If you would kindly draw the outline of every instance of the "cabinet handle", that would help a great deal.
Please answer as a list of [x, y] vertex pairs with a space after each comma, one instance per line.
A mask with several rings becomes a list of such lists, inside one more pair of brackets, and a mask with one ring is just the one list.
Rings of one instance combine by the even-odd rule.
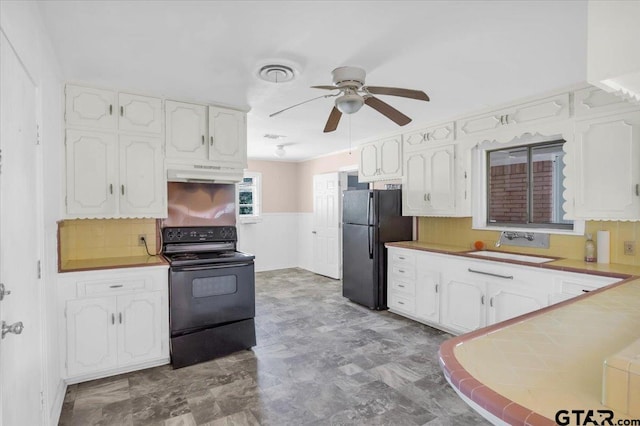
[[400, 285], [399, 283], [398, 287], [402, 288], [406, 288], [405, 287], [404, 285]]
[[401, 256], [397, 257], [401, 260], [405, 260], [405, 257]]
[[435, 293], [438, 293], [439, 289], [439, 285], [437, 283], [435, 286]]
[[397, 304], [404, 305], [404, 302], [400, 301], [397, 302], [399, 303]]
[[426, 192], [423, 196], [423, 199], [426, 203], [427, 199], [427, 195]]
[[514, 278], [513, 275], [505, 275], [487, 272], [476, 270], [469, 268], [468, 267], [468, 272], [469, 272], [486, 275], [494, 277], [502, 278], [507, 279], [512, 279]]
[[431, 196], [430, 198], [430, 193], [427, 193], [426, 200], [430, 202]]
[[426, 133], [426, 140], [429, 141], [430, 139], [430, 134], [428, 133]]
[[109, 106], [109, 114], [112, 115], [113, 113], [113, 106], [111, 103]]
[[121, 325], [123, 321], [122, 320], [122, 314], [120, 311], [119, 316], [119, 322]]
[[110, 194], [113, 194], [113, 184], [109, 184], [109, 190]]
[[483, 294], [481, 297], [481, 305], [484, 305], [484, 300], [485, 298]]
[[124, 114], [124, 109], [122, 105], [120, 108], [120, 115], [123, 116]]
[[110, 288], [120, 288], [124, 286], [121, 284], [117, 284], [119, 285], [111, 285]]
[[636, 184], [635, 187], [635, 192], [636, 196], [640, 196], [640, 185], [638, 184]]
[[491, 297], [490, 300], [490, 307], [493, 307], [493, 297]]
[[112, 312], [111, 317], [112, 326], [114, 323], [115, 325], [115, 316]]
[[202, 135], [202, 142], [201, 142], [203, 146], [205, 143], [205, 137], [206, 136]]
[[210, 138], [210, 146], [213, 146], [214, 140], [212, 135]]
[[505, 123], [503, 124], [509, 124], [509, 116], [507, 113], [504, 117], [504, 121]]
[[404, 274], [405, 272], [405, 270], [403, 270], [399, 269], [398, 272]]
[[122, 183], [121, 188], [121, 194], [124, 195], [125, 193], [125, 187]]
[[587, 293], [591, 291], [591, 290], [582, 289], [581, 291], [584, 293]]

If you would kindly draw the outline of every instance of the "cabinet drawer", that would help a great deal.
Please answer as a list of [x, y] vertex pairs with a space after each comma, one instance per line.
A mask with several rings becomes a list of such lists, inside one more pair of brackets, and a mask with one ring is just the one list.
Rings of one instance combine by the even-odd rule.
[[391, 267], [392, 275], [398, 277], [409, 279], [415, 279], [415, 268], [411, 265], [392, 265]]
[[389, 296], [388, 307], [393, 309], [397, 309], [409, 313], [415, 313], [415, 300], [395, 294], [391, 293]]
[[405, 266], [411, 266], [415, 265], [415, 254], [407, 252], [396, 252], [394, 251], [391, 256], [391, 262], [392, 266], [396, 266], [400, 267]]
[[407, 281], [392, 279], [390, 282], [390, 291], [404, 293], [408, 295], [415, 295], [415, 283], [411, 281]]
[[137, 277], [135, 278], [117, 279], [97, 281], [79, 281], [76, 285], [77, 293], [78, 297], [110, 295], [114, 295], [127, 292], [146, 291], [154, 290], [154, 286], [152, 280], [147, 277]]

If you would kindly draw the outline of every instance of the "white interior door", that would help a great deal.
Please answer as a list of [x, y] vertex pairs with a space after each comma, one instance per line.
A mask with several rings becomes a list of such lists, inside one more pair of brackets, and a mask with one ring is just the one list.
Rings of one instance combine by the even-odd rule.
[[313, 272], [336, 279], [341, 279], [341, 262], [342, 258], [340, 232], [340, 195], [339, 172], [314, 175], [313, 184], [314, 207], [313, 222]]
[[0, 341], [0, 425], [42, 425], [41, 393], [42, 387], [42, 366], [41, 325], [39, 309], [41, 305], [38, 290], [37, 263], [38, 253], [36, 179], [36, 87], [3, 34], [0, 32], [0, 143], [1, 154], [0, 187], [0, 280], [11, 293], [0, 302], [0, 320], [8, 326], [22, 321], [25, 330], [20, 334], [8, 333]]

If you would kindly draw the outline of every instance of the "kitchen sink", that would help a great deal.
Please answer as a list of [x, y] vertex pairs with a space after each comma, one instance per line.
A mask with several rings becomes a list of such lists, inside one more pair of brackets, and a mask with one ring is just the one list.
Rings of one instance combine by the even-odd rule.
[[557, 259], [544, 257], [535, 256], [531, 256], [520, 254], [492, 251], [482, 250], [484, 251], [478, 251], [468, 252], [469, 255], [488, 258], [501, 259], [533, 263], [544, 263], [552, 261]]

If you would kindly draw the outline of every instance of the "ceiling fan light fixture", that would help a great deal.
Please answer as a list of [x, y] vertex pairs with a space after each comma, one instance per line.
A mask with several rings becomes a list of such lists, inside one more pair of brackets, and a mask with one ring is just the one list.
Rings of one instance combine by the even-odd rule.
[[277, 145], [274, 154], [278, 157], [284, 157], [286, 154], [286, 152], [283, 146], [284, 145]]
[[346, 94], [336, 98], [335, 105], [338, 110], [344, 114], [351, 114], [355, 113], [360, 110], [364, 103], [364, 99], [360, 96], [356, 94]]

